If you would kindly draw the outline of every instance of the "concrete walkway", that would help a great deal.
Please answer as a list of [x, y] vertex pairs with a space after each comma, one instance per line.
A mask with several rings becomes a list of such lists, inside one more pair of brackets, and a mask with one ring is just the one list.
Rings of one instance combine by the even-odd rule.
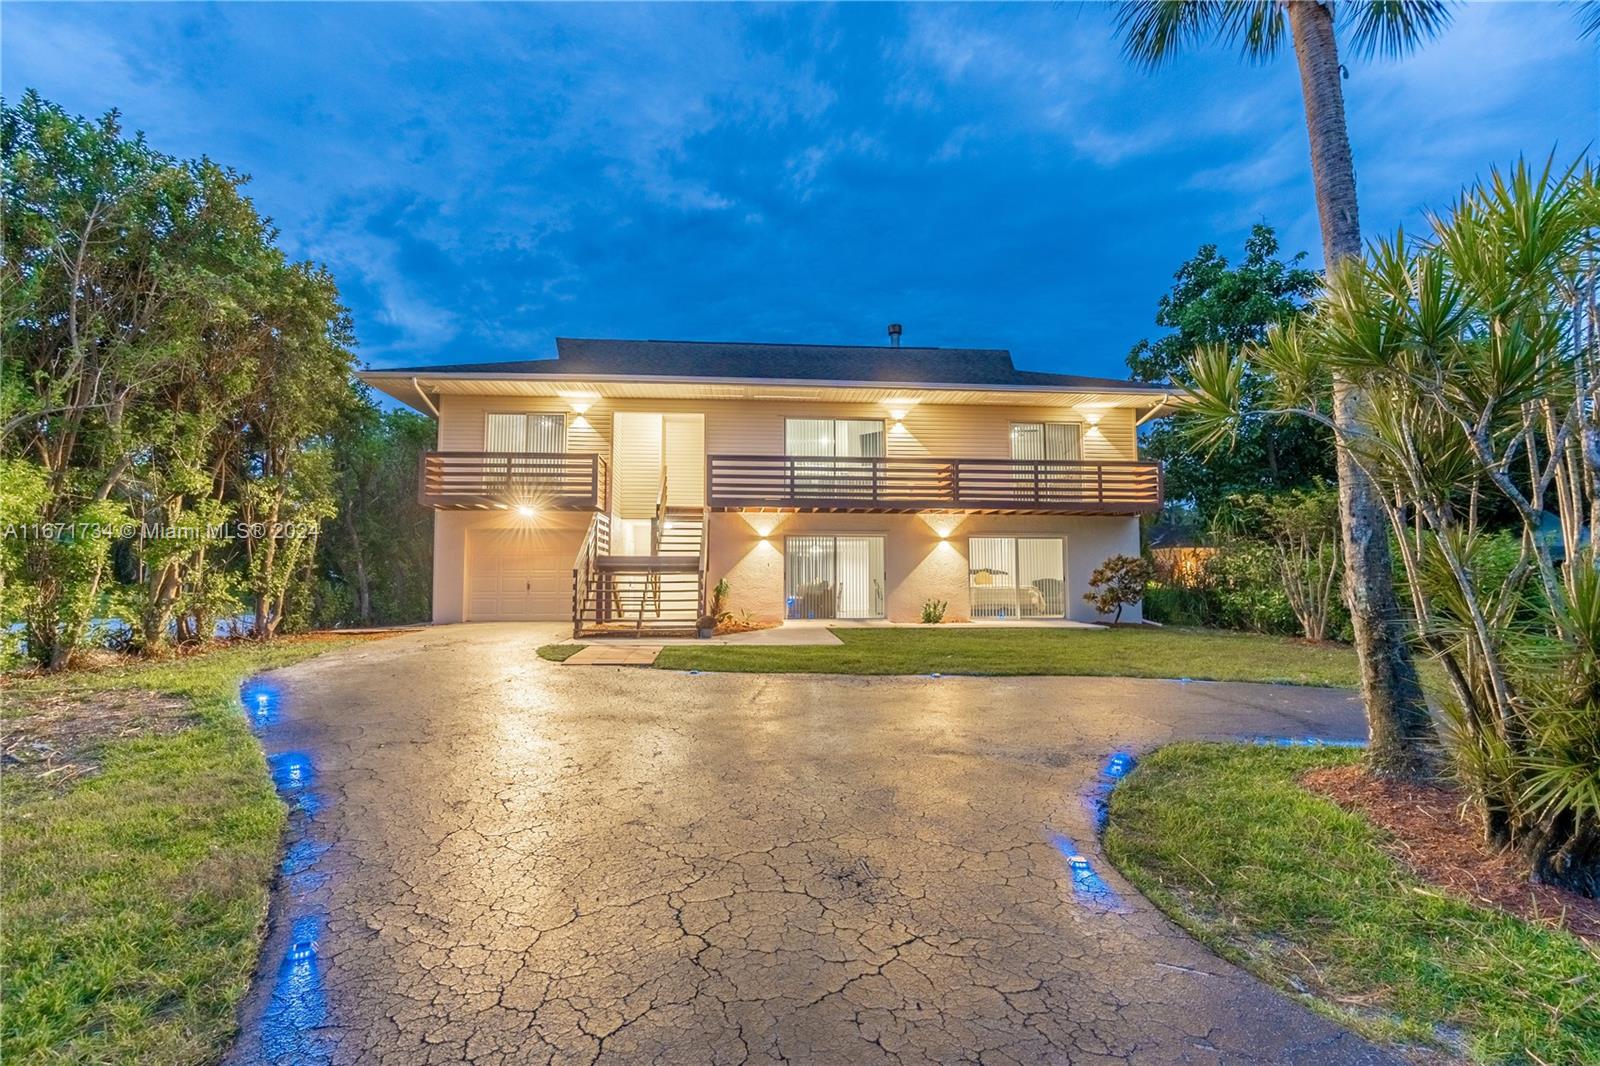
[[553, 626], [453, 626], [355, 646], [265, 678], [281, 709], [262, 737], [297, 815], [269, 942], [230, 1062], [451, 1063], [1382, 1063], [1389, 1057], [1211, 955], [1148, 906], [1099, 856], [1086, 792], [1113, 750], [1144, 750], [1177, 738], [1270, 734], [1354, 739], [1362, 727], [1352, 693], [1265, 686], [1084, 678], [875, 678], [706, 674], [601, 667], [570, 671], [533, 654], [560, 633]]

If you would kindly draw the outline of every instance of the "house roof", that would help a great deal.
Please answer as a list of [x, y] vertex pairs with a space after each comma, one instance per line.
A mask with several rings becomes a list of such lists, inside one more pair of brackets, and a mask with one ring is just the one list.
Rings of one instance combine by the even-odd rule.
[[385, 376], [445, 375], [743, 380], [962, 386], [1076, 390], [1169, 391], [1172, 386], [1117, 379], [1017, 370], [1008, 350], [922, 347], [850, 346], [690, 341], [558, 338], [556, 359], [434, 365], [368, 372]]

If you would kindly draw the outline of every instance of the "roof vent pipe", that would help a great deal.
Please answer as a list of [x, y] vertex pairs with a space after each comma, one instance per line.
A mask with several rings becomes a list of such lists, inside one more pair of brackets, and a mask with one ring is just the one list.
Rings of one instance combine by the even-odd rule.
[[896, 348], [900, 346], [902, 332], [903, 330], [902, 325], [898, 323], [892, 323], [888, 325], [888, 334], [890, 341], [890, 346]]

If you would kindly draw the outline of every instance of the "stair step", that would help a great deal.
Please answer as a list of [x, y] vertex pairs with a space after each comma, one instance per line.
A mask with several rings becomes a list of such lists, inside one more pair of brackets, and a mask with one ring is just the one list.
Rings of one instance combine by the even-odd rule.
[[642, 573], [673, 572], [699, 572], [699, 556], [669, 554], [652, 556], [600, 556], [595, 559], [597, 569], [610, 572], [627, 571]]

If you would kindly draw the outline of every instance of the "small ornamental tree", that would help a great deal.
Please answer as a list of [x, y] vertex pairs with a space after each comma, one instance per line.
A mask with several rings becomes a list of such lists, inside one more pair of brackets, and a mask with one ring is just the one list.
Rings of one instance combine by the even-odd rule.
[[1120, 617], [1124, 607], [1139, 603], [1143, 598], [1146, 586], [1152, 575], [1151, 567], [1144, 559], [1120, 554], [1109, 558], [1093, 572], [1090, 579], [1091, 591], [1084, 594], [1083, 599], [1094, 607], [1100, 615], [1113, 614], [1113, 625], [1120, 623]]

